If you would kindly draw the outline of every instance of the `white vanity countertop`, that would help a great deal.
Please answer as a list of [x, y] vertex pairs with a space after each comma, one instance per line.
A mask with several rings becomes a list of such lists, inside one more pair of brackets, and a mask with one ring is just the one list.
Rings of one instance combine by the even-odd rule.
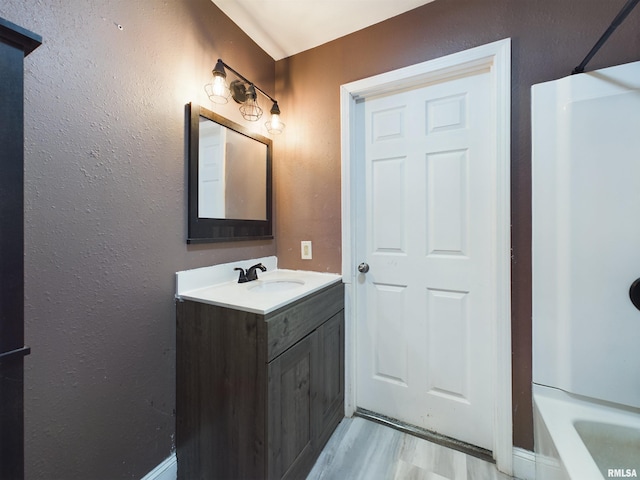
[[[260, 314], [266, 314], [333, 284], [341, 281], [341, 275], [308, 271], [275, 269], [264, 272], [258, 270], [258, 280], [245, 283], [237, 283], [238, 272], [234, 272], [235, 279], [220, 283], [215, 283], [204, 286], [190, 285], [198, 287], [181, 291], [180, 274], [185, 272], [178, 272], [178, 277], [176, 298], [195, 301]], [[233, 264], [225, 264], [227, 271]]]

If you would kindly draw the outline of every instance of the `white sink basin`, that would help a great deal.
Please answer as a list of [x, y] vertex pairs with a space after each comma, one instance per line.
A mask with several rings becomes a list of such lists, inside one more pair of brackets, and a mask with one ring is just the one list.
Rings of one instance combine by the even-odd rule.
[[302, 280], [284, 279], [279, 279], [277, 280], [258, 280], [254, 282], [255, 284], [248, 286], [249, 292], [258, 293], [272, 293], [285, 291], [301, 287], [306, 283]]

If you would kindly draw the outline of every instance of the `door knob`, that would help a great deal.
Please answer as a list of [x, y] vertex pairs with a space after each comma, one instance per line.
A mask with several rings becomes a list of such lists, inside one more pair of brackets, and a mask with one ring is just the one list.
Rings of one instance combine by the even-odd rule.
[[631, 301], [635, 307], [639, 310], [640, 310], [640, 278], [637, 278], [632, 284], [629, 291], [629, 294]]
[[358, 271], [361, 273], [367, 273], [369, 270], [369, 266], [368, 264], [363, 262], [358, 267]]

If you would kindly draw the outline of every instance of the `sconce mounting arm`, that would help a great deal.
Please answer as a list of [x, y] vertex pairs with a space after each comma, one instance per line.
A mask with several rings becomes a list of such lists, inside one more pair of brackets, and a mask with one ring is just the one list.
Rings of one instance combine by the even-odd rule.
[[276, 103], [278, 102], [275, 99], [262, 89], [249, 80], [241, 74], [227, 64], [222, 60], [218, 58], [218, 62], [222, 63], [224, 67], [232, 72], [245, 83], [253, 85], [255, 89], [261, 92], [265, 96], [273, 102]]

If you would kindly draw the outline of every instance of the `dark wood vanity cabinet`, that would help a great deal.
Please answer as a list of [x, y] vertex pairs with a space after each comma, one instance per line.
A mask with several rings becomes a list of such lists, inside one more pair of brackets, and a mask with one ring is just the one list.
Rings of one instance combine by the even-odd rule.
[[208, 478], [238, 479], [243, 478], [293, 479], [305, 478], [331, 434], [344, 415], [344, 296], [342, 283], [337, 283], [266, 315], [245, 312], [192, 301], [177, 302], [177, 364], [176, 433], [178, 468], [178, 479]]

